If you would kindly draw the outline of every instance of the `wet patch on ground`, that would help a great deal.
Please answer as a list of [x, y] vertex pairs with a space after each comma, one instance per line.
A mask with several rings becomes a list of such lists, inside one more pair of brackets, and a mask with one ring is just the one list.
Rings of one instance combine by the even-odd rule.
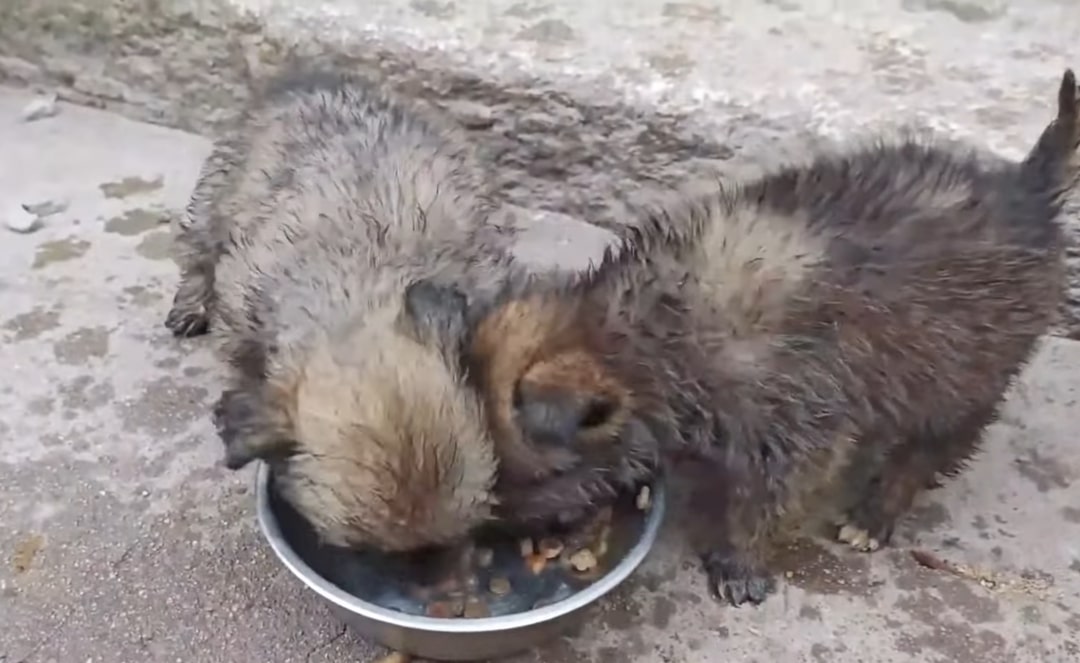
[[90, 242], [74, 237], [70, 237], [63, 239], [44, 242], [38, 246], [31, 268], [36, 270], [45, 268], [54, 264], [76, 260], [86, 254], [90, 247]]
[[161, 189], [164, 183], [164, 177], [159, 175], [151, 179], [147, 179], [137, 176], [125, 177], [119, 180], [100, 184], [99, 189], [105, 198], [122, 199], [137, 195], [155, 192]]

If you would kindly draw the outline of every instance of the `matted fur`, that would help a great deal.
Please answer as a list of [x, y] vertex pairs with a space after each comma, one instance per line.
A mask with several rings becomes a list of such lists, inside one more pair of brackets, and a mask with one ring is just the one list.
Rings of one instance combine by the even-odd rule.
[[375, 85], [352, 77], [301, 69], [276, 80], [246, 114], [237, 132], [217, 145], [198, 182], [186, 220], [178, 230], [182, 279], [166, 324], [179, 336], [211, 331], [234, 374], [215, 411], [229, 467], [236, 469], [257, 458], [272, 463], [278, 488], [331, 544], [401, 550], [452, 543], [491, 517], [496, 461], [479, 400], [466, 383], [460, 360], [466, 308], [465, 291], [479, 289], [504, 267], [506, 245], [502, 230], [488, 223], [487, 178], [461, 135], [425, 111], [406, 104]]
[[780, 168], [739, 186], [702, 186], [644, 210], [621, 243], [589, 274], [561, 283], [515, 279], [492, 307], [480, 313], [470, 352], [500, 455], [500, 490], [519, 513], [539, 520], [607, 498], [615, 487], [649, 470], [659, 450], [685, 462], [708, 518], [696, 529], [712, 592], [736, 604], [762, 601], [773, 583], [765, 568], [767, 546], [783, 519], [836, 506], [845, 516], [847, 538], [856, 544], [884, 543], [916, 493], [940, 475], [955, 473], [974, 452], [1007, 389], [1054, 318], [1063, 293], [1062, 233], [1057, 220], [1065, 192], [1076, 182], [1075, 152], [1080, 135], [1075, 77], [1067, 71], [1060, 88], [1058, 113], [1027, 158], [1019, 164], [909, 137], [879, 140], [860, 148], [817, 154], [804, 165]]

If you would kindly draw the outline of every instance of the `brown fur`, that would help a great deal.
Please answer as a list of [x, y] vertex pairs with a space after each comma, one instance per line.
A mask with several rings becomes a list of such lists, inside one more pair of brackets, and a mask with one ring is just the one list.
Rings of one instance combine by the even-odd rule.
[[166, 324], [178, 335], [194, 335], [211, 329], [234, 373], [214, 412], [231, 469], [259, 458], [272, 464], [278, 489], [331, 544], [401, 550], [453, 543], [491, 518], [496, 462], [481, 406], [460, 364], [468, 292], [479, 291], [505, 268], [505, 236], [487, 221], [492, 207], [486, 196], [486, 177], [461, 136], [435, 118], [362, 80], [302, 70], [278, 79], [248, 113], [235, 135], [218, 144], [196, 187], [188, 218], [178, 231], [182, 280]]
[[[1008, 387], [1052, 321], [1063, 293], [1062, 240], [1057, 220], [1065, 191], [1076, 182], [1075, 152], [1080, 134], [1075, 77], [1068, 71], [1062, 82], [1057, 115], [1023, 163], [978, 156], [960, 147], [900, 139], [836, 154], [820, 154], [805, 165], [782, 168], [741, 186], [696, 191], [643, 211], [618, 252], [610, 252], [595, 271], [564, 283], [515, 281], [481, 318], [469, 354], [487, 403], [502, 467], [499, 490], [521, 515], [542, 520], [574, 507], [584, 510], [649, 469], [659, 446], [674, 460], [684, 460], [708, 518], [697, 531], [712, 592], [735, 603], [763, 601], [773, 583], [764, 569], [767, 547], [783, 518], [824, 511], [826, 495], [868, 539], [883, 543], [916, 494], [939, 474], [954, 474], [974, 452]], [[607, 420], [583, 423], [583, 403], [606, 403]], [[546, 412], [538, 428], [529, 410]]]

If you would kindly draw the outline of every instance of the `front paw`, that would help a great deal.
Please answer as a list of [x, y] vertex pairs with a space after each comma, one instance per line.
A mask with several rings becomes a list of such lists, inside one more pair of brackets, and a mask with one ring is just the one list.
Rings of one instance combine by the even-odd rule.
[[222, 393], [213, 410], [214, 425], [225, 448], [225, 466], [232, 470], [240, 469], [253, 459], [252, 446], [247, 441], [257, 436], [260, 426], [257, 406], [251, 394], [238, 390], [229, 390]]
[[182, 338], [190, 338], [206, 334], [209, 330], [209, 319], [204, 309], [194, 310], [176, 305], [168, 312], [164, 325], [171, 330], [174, 336]]
[[730, 555], [726, 555], [716, 552], [711, 552], [703, 555], [703, 563], [707, 578], [710, 595], [717, 601], [725, 601], [736, 607], [748, 602], [756, 605], [762, 603], [769, 594], [773, 592], [775, 584], [771, 574], [751, 564], [741, 562]]

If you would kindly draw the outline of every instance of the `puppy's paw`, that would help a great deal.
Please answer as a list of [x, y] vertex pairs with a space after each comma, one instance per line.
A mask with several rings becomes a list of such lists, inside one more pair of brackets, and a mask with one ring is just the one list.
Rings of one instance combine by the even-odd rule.
[[866, 530], [860, 528], [852, 524], [848, 523], [841, 526], [837, 533], [837, 541], [848, 544], [853, 549], [863, 552], [874, 552], [881, 548], [882, 544]]
[[862, 552], [875, 552], [887, 546], [891, 539], [895, 523], [895, 519], [886, 516], [875, 505], [874, 500], [869, 500], [852, 511], [843, 522], [839, 523], [836, 537], [839, 542], [848, 544], [852, 549]]
[[175, 304], [168, 314], [164, 322], [165, 326], [171, 330], [175, 337], [188, 338], [206, 334], [209, 330], [209, 319], [205, 311], [201, 308], [194, 310]]
[[737, 560], [731, 556], [711, 551], [703, 556], [703, 563], [706, 574], [710, 594], [714, 600], [728, 603], [737, 608], [745, 603], [760, 604], [775, 590], [775, 582], [771, 574], [764, 570]]
[[214, 422], [225, 449], [225, 467], [234, 470], [242, 468], [254, 459], [282, 453], [288, 448], [288, 442], [275, 425], [276, 421], [255, 391], [234, 389], [223, 392], [213, 410]]

